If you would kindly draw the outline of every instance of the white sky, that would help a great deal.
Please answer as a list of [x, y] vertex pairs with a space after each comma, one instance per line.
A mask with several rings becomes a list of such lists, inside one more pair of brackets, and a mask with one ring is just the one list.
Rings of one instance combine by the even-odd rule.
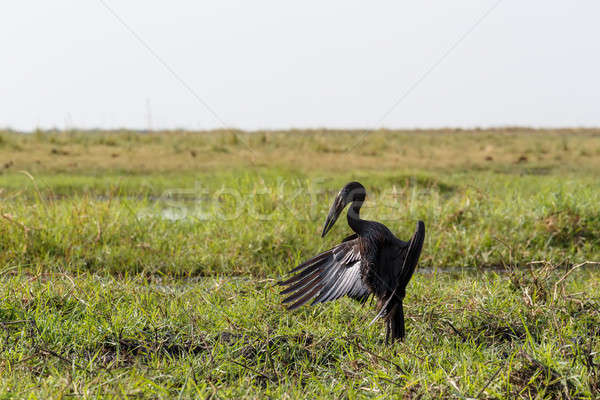
[[[42, 1], [20, 0], [0, 3], [0, 126], [29, 131], [37, 127], [164, 128], [208, 129], [229, 126], [245, 129], [324, 127], [356, 128], [379, 127], [399, 128], [451, 126], [458, 127], [509, 125], [557, 126], [600, 126], [600, 0], [503, 0], [476, 26], [477, 21], [496, 4], [498, 0], [354, 1], [277, 1], [207, 0], [203, 1], [65, 0]], [[152, 50], [148, 49], [107, 9], [108, 5]], [[383, 116], [411, 88], [410, 92], [387, 116]], [[162, 65], [153, 52], [169, 67]], [[202, 103], [214, 110], [216, 117]]]

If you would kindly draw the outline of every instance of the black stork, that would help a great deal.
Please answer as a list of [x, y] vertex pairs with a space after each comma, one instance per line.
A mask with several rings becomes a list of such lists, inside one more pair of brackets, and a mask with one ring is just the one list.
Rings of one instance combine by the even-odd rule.
[[366, 196], [366, 190], [359, 182], [351, 182], [344, 186], [337, 196], [329, 212], [321, 235], [323, 238], [332, 227], [347, 204], [351, 203], [347, 216], [348, 225], [355, 233], [347, 237], [338, 245], [308, 260], [290, 271], [294, 276], [277, 284], [287, 287], [280, 293], [288, 296], [283, 300], [283, 304], [289, 304], [288, 309], [293, 310], [312, 300], [311, 305], [334, 300], [346, 295], [363, 303], [373, 294], [377, 299], [378, 313], [373, 321], [380, 317], [386, 320], [386, 342], [404, 339], [405, 333], [403, 303], [406, 287], [417, 265], [422, 248], [425, 234], [425, 227], [423, 221], [418, 221], [416, 231], [409, 242], [401, 241], [384, 225], [378, 222], [360, 219], [359, 213]]

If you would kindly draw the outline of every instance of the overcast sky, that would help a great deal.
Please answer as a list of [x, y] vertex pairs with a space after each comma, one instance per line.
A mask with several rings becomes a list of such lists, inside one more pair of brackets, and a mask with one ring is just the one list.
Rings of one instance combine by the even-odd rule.
[[24, 130], [40, 128], [177, 128], [200, 129], [235, 127], [243, 129], [333, 127], [365, 128], [460, 127], [511, 125], [556, 126], [600, 126], [600, 0], [534, 0], [340, 1], [216, 1], [66, 0], [39, 1], [3, 1], [0, 7], [0, 126]]

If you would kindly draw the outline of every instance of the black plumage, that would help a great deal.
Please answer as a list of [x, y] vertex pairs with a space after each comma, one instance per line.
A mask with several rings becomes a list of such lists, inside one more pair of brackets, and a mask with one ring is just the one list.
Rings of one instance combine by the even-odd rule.
[[328, 214], [322, 234], [322, 238], [330, 230], [347, 204], [351, 203], [347, 216], [348, 224], [355, 234], [349, 236], [336, 246], [299, 265], [290, 272], [296, 275], [277, 284], [287, 287], [280, 293], [288, 296], [283, 301], [292, 310], [301, 306], [312, 300], [312, 304], [335, 300], [346, 295], [363, 303], [373, 294], [378, 300], [378, 316], [386, 320], [386, 342], [405, 338], [403, 307], [406, 287], [417, 265], [425, 235], [425, 229], [423, 221], [418, 221], [416, 231], [410, 241], [406, 242], [396, 238], [386, 226], [378, 222], [359, 219], [359, 213], [366, 196], [366, 189], [358, 181], [346, 184], [337, 196]]

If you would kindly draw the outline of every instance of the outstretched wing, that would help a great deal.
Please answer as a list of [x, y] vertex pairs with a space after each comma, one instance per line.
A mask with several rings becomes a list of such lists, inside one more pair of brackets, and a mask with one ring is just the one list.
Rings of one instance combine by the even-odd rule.
[[297, 274], [286, 280], [277, 283], [282, 286], [288, 286], [280, 293], [290, 295], [283, 300], [283, 304], [293, 303], [287, 308], [291, 310], [297, 308], [311, 300], [313, 304], [335, 300], [345, 295], [360, 301], [365, 301], [371, 292], [362, 281], [360, 268], [361, 258], [359, 242], [360, 238], [348, 240], [327, 251], [322, 253], [298, 266], [290, 272]]
[[422, 248], [425, 236], [425, 227], [423, 221], [418, 221], [416, 230], [410, 241], [398, 278], [398, 284], [403, 291], [412, 276], [418, 263]]

